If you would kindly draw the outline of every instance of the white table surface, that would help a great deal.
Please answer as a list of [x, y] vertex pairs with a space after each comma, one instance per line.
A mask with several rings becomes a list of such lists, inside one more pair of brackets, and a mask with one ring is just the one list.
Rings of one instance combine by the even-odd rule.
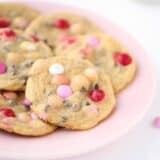
[[[63, 4], [67, 4], [75, 6], [96, 12], [104, 16], [123, 28], [136, 38], [147, 51], [150, 58], [155, 67], [157, 77], [157, 81], [160, 82], [160, 2], [159, 5], [156, 2], [157, 0], [96, 0], [49, 0], [53, 2], [58, 2]], [[139, 124], [129, 133], [117, 141], [110, 145], [100, 149], [94, 152], [83, 155], [77, 157], [65, 159], [66, 160], [128, 160], [160, 160], [160, 129], [155, 129], [151, 124], [152, 120], [155, 116], [160, 115], [160, 97], [159, 99], [160, 91], [160, 86], [158, 83], [156, 94], [153, 103], [149, 112]], [[143, 2], [150, 1], [155, 2], [154, 4], [145, 3]]]

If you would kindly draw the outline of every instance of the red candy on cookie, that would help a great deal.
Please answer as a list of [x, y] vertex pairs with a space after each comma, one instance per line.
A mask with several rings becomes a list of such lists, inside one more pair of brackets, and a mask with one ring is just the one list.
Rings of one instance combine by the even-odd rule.
[[33, 42], [39, 42], [41, 40], [37, 37], [39, 36], [33, 35], [31, 35], [30, 38]]
[[1, 108], [0, 111], [0, 115], [2, 113], [4, 116], [9, 117], [15, 117], [16, 116], [13, 110], [9, 108]]
[[5, 28], [10, 26], [10, 21], [6, 18], [4, 17], [0, 17], [0, 28]]
[[60, 34], [59, 39], [62, 43], [71, 44], [75, 43], [77, 40], [77, 38], [75, 36], [66, 34], [65, 33], [61, 33], [63, 34]]
[[89, 90], [88, 96], [92, 101], [97, 102], [98, 102], [104, 99], [105, 95], [104, 91], [100, 89], [96, 88], [98, 89], [94, 89], [90, 91]]
[[76, 42], [76, 37], [74, 36], [69, 36], [65, 38], [67, 39], [66, 40], [67, 44], [74, 44], [72, 43]]
[[63, 19], [57, 19], [54, 23], [54, 27], [58, 28], [59, 29], [68, 29], [70, 26], [69, 22], [67, 20]]
[[7, 29], [5, 30], [1, 32], [0, 31], [0, 36], [8, 39], [11, 39], [16, 37], [16, 33], [11, 29]]
[[122, 64], [120, 65], [126, 66], [132, 63], [132, 58], [126, 53], [121, 52], [123, 53], [120, 52], [116, 52], [114, 55], [114, 59], [117, 64]]

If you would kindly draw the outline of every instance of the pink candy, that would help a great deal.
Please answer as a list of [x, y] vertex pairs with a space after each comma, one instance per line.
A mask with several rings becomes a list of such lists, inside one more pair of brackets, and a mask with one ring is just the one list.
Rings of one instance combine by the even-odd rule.
[[100, 40], [97, 38], [93, 36], [89, 37], [88, 36], [87, 42], [90, 46], [95, 47], [96, 47], [100, 44]]
[[7, 69], [7, 67], [5, 63], [1, 62], [0, 63], [0, 74], [5, 73]]
[[160, 128], [160, 117], [156, 117], [153, 122], [153, 124], [156, 128]]
[[22, 102], [22, 103], [25, 107], [29, 107], [30, 105], [30, 101], [28, 99], [24, 99]]
[[98, 114], [98, 110], [97, 110], [96, 106], [92, 105], [94, 106], [90, 106], [88, 109], [89, 112], [94, 114]]
[[28, 23], [28, 21], [23, 19], [19, 22], [19, 27], [25, 29], [23, 28], [27, 27]]
[[35, 113], [31, 113], [31, 115], [30, 115], [33, 120], [34, 120], [38, 119], [37, 115]]
[[44, 112], [40, 112], [42, 113], [38, 113], [40, 114], [38, 115], [40, 119], [45, 120], [47, 118], [47, 114]]
[[70, 96], [72, 95], [72, 90], [70, 86], [68, 85], [60, 85], [57, 89], [57, 95], [65, 99]]

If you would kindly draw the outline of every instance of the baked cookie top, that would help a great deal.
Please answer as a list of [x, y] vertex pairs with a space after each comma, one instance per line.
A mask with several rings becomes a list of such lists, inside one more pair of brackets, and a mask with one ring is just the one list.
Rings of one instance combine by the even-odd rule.
[[31, 42], [27, 40], [27, 39], [23, 37], [23, 33], [20, 31], [15, 30], [8, 28], [4, 28], [6, 29], [0, 29], [0, 89], [15, 90], [20, 90], [24, 89], [25, 84], [27, 76], [28, 76], [28, 71], [35, 60], [39, 58], [45, 58], [49, 57], [53, 55], [49, 47], [42, 42]]
[[60, 40], [59, 38], [58, 44], [55, 48], [54, 52], [55, 52], [56, 56], [60, 56], [77, 57], [90, 60], [90, 61], [98, 67], [102, 69], [110, 76], [113, 86], [114, 90], [116, 93], [121, 90], [128, 85], [128, 84], [134, 77], [135, 72], [136, 68], [136, 64], [134, 59], [133, 57], [128, 51], [125, 47], [116, 40], [110, 36], [99, 32], [95, 32], [88, 34], [84, 35], [80, 35], [62, 34]]
[[26, 89], [26, 96], [28, 100], [32, 103], [31, 107], [34, 112], [40, 117], [44, 120], [52, 124], [63, 127], [74, 129], [82, 130], [87, 129], [93, 127], [109, 115], [114, 108], [115, 104], [115, 98], [113, 92], [111, 83], [108, 77], [104, 72], [99, 70], [92, 64], [89, 61], [80, 59], [73, 58], [59, 57], [55, 57], [53, 58], [49, 58], [45, 60], [37, 60], [31, 68], [30, 73], [33, 76], [28, 79]]
[[100, 31], [102, 30], [95, 25], [97, 24], [95, 24], [84, 17], [72, 13], [62, 12], [58, 12], [56, 13], [43, 15], [34, 20], [31, 24], [27, 29], [26, 31], [26, 35], [30, 37], [30, 36], [34, 37], [33, 36], [40, 40], [45, 41], [53, 50], [57, 44], [58, 39], [59, 39], [61, 34], [64, 33], [70, 33], [76, 35], [82, 35], [95, 31]]
[[28, 26], [32, 21], [34, 19], [39, 16], [39, 12], [37, 10], [33, 9], [30, 7], [23, 4], [17, 3], [0, 3], [0, 28], [4, 28], [9, 27], [22, 30], [26, 29]]
[[44, 122], [37, 117], [30, 109], [30, 104], [28, 100], [24, 98], [24, 92], [17, 92], [5, 91], [1, 91], [0, 94], [0, 129], [11, 133], [15, 133], [20, 135], [29, 136], [40, 136], [48, 134], [52, 132], [57, 128]]

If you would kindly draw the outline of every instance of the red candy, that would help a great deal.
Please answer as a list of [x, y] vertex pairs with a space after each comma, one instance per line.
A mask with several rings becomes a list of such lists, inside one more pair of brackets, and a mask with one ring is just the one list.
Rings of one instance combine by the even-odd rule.
[[72, 36], [68, 36], [66, 40], [68, 44], [72, 44], [76, 42], [76, 37]]
[[35, 35], [31, 35], [30, 37], [33, 42], [37, 42], [41, 40]]
[[7, 19], [3, 17], [0, 17], [0, 28], [5, 28], [10, 26], [10, 21]]
[[15, 117], [16, 116], [13, 110], [9, 108], [1, 108], [0, 110], [0, 114], [1, 112], [4, 116], [9, 117]]
[[104, 99], [105, 95], [104, 91], [100, 89], [96, 89], [89, 91], [88, 95], [91, 100], [95, 102], [98, 102]]
[[114, 59], [117, 64], [122, 64], [120, 65], [126, 66], [130, 64], [131, 64], [132, 60], [132, 58], [126, 53], [122, 53], [118, 52], [114, 54]]
[[61, 29], [68, 29], [70, 26], [69, 22], [67, 20], [63, 19], [57, 19], [54, 23], [54, 27]]
[[77, 40], [77, 38], [75, 36], [66, 34], [67, 33], [62, 33], [61, 35], [60, 33], [59, 39], [62, 43], [71, 44], [75, 43]]
[[4, 35], [9, 38], [17, 36], [16, 35], [16, 33], [12, 30], [8, 30], [4, 32]]
[[0, 33], [1, 38], [2, 37], [9, 38], [10, 39], [11, 38], [15, 38], [16, 37], [16, 33], [12, 30], [11, 29], [7, 29], [3, 31]]

